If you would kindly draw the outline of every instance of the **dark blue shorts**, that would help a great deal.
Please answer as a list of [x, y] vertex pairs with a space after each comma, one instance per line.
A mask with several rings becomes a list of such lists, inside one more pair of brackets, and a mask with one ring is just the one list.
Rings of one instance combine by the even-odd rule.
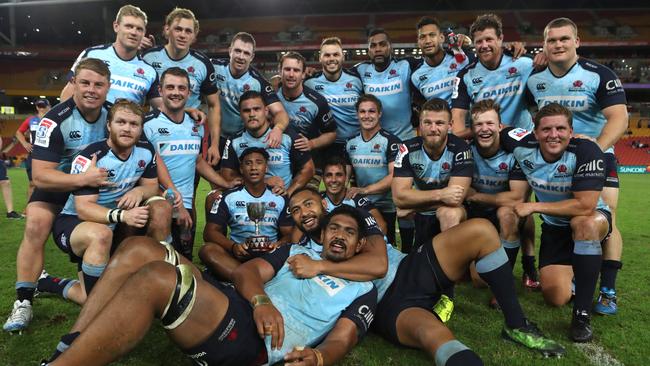
[[3, 161], [0, 160], [0, 181], [8, 180], [7, 169]]
[[54, 204], [54, 205], [63, 207], [67, 201], [69, 196], [71, 192], [55, 192], [47, 191], [37, 188], [35, 188], [30, 198], [29, 202], [44, 202]]

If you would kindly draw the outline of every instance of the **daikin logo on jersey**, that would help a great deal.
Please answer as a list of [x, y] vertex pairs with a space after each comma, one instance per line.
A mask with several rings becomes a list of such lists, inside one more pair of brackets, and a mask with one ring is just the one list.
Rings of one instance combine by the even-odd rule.
[[366, 84], [365, 87], [367, 93], [377, 95], [388, 95], [397, 94], [402, 91], [402, 80], [396, 80], [390, 83], [380, 84]]
[[200, 150], [200, 143], [195, 140], [176, 140], [178, 141], [160, 142], [159, 145], [159, 151], [161, 156], [188, 155], [193, 155], [197, 154]]
[[588, 96], [549, 96], [541, 99], [540, 100], [543, 106], [553, 103], [557, 103], [573, 111], [584, 111], [589, 109], [588, 100]]
[[428, 94], [426, 95], [433, 93], [443, 91], [452, 90], [454, 86], [454, 81], [455, 77], [450, 77], [452, 78], [448, 78], [440, 80], [436, 83], [432, 83], [428, 84], [421, 88], [422, 92]]
[[481, 95], [482, 99], [491, 99], [508, 97], [516, 95], [522, 94], [523, 90], [521, 81], [517, 81], [510, 83], [506, 83], [487, 88], [481, 89]]

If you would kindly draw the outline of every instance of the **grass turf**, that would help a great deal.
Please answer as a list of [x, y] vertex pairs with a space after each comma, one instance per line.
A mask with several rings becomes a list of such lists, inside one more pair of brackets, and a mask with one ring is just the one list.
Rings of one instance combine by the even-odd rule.
[[[618, 276], [619, 314], [612, 317], [595, 316], [592, 321], [595, 331], [595, 342], [621, 363], [629, 365], [646, 364], [650, 358], [650, 351], [645, 343], [650, 327], [647, 314], [650, 308], [649, 284], [650, 280], [650, 258], [647, 253], [650, 236], [650, 196], [647, 191], [650, 183], [650, 175], [622, 175], [618, 219], [618, 223], [624, 239], [624, 267]], [[503, 323], [501, 314], [487, 307], [489, 292], [475, 289], [468, 284], [458, 285], [456, 292], [456, 308], [449, 325], [456, 337], [478, 353], [487, 365], [586, 365], [592, 363], [583, 352], [572, 344], [567, 337], [571, 306], [552, 308], [545, 306], [539, 293], [530, 293], [523, 290], [517, 280], [517, 289], [520, 301], [529, 318], [537, 323], [544, 332], [567, 347], [568, 353], [562, 360], [545, 360], [535, 353], [501, 339], [500, 332]], [[38, 297], [34, 305], [34, 318], [29, 329], [21, 336], [0, 332], [0, 365], [34, 365], [51, 354], [57, 344], [59, 336], [67, 332], [79, 311], [78, 306], [54, 297]], [[371, 333], [342, 361], [341, 365], [429, 365], [433, 362], [423, 352], [394, 346]], [[4, 211], [0, 211], [0, 314], [3, 323], [10, 311], [15, 295], [14, 289], [16, 252], [23, 235], [24, 221], [6, 220]], [[136, 349], [114, 364], [119, 365], [187, 365], [191, 364], [166, 337], [160, 325], [156, 324]], [[46, 269], [53, 274], [70, 277], [75, 276], [75, 267], [50, 239], [46, 245]], [[26, 176], [23, 169], [9, 169], [9, 176], [12, 181], [16, 211], [21, 211], [25, 208]], [[198, 192], [198, 202], [202, 202], [209, 187], [203, 181]], [[203, 208], [198, 204], [199, 229], [203, 227]], [[518, 263], [514, 278], [520, 279], [522, 269]]]

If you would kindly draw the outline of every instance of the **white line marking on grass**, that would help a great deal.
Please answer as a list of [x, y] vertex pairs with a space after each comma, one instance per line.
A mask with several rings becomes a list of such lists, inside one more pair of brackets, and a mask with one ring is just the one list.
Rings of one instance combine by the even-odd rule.
[[601, 346], [595, 343], [573, 343], [587, 358], [592, 365], [597, 366], [623, 366], [623, 364], [610, 354]]

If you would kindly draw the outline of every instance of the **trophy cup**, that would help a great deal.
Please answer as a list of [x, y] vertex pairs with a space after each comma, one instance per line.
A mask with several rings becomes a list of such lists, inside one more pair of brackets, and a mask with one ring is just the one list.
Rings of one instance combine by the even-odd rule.
[[248, 251], [254, 256], [260, 255], [270, 250], [270, 245], [271, 243], [268, 236], [264, 235], [260, 235], [259, 228], [259, 221], [264, 218], [266, 209], [265, 208], [265, 202], [247, 202], [246, 205], [247, 212], [249, 219], [255, 223], [255, 235], [252, 236], [246, 239], [246, 243], [248, 247]]

